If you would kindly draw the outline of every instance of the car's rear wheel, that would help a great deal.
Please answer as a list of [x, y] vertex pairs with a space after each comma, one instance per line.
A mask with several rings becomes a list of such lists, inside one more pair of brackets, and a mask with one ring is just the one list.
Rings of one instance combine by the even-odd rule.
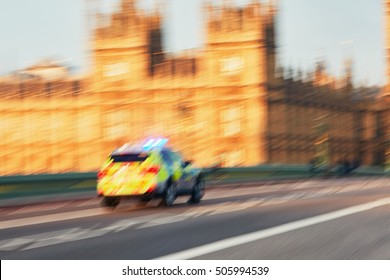
[[104, 197], [102, 201], [102, 206], [105, 207], [114, 208], [118, 206], [120, 202], [120, 198], [118, 197]]
[[169, 183], [164, 193], [162, 201], [163, 205], [169, 207], [173, 204], [176, 199], [177, 195], [176, 190], [172, 183]]
[[150, 196], [143, 196], [142, 198], [141, 196], [141, 200], [140, 198], [137, 204], [140, 206], [146, 206], [152, 199], [152, 197]]
[[198, 204], [201, 200], [204, 195], [204, 181], [202, 178], [198, 178], [193, 188], [192, 194], [188, 202], [192, 204]]
[[145, 196], [142, 196], [140, 200], [143, 202], [148, 202], [152, 200], [152, 196], [148, 195], [143, 195]]

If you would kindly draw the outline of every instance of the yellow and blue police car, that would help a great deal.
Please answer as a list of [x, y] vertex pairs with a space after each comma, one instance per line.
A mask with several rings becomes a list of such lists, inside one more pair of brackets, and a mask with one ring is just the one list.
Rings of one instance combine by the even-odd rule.
[[125, 145], [113, 151], [107, 159], [98, 174], [97, 192], [99, 197], [103, 197], [102, 206], [115, 208], [120, 203], [121, 199], [137, 197], [143, 201], [148, 201], [154, 198], [160, 198], [163, 204], [170, 207], [174, 202], [177, 196], [190, 195], [189, 203], [199, 203], [204, 194], [205, 188], [204, 180], [202, 174], [201, 169], [195, 168], [190, 161], [184, 161], [179, 154], [166, 147], [167, 139], [159, 138], [161, 139], [149, 139], [141, 145]]

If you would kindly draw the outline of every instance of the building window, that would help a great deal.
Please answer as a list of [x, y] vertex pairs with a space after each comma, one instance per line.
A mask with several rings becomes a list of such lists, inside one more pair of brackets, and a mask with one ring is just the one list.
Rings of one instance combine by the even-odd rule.
[[109, 77], [113, 79], [124, 79], [125, 77], [129, 72], [129, 64], [125, 62], [117, 62], [119, 63], [114, 63], [105, 65], [103, 70], [103, 74], [105, 77]]
[[240, 74], [239, 73], [243, 70], [245, 65], [244, 60], [241, 56], [233, 56], [229, 57], [225, 57], [221, 59], [220, 64], [220, 73], [223, 75], [227, 75], [227, 76]]
[[104, 124], [104, 138], [107, 140], [115, 140], [120, 138], [124, 136], [125, 135], [126, 127], [126, 119], [125, 112], [123, 111], [116, 111], [114, 110], [109, 112], [105, 115]]
[[76, 96], [79, 94], [80, 90], [80, 82], [78, 81], [73, 81], [73, 95]]
[[46, 92], [47, 96], [50, 96], [52, 88], [51, 90], [51, 86], [52, 87], [50, 82], [47, 82], [46, 85]]
[[242, 106], [234, 106], [222, 110], [221, 114], [220, 125], [222, 128], [222, 136], [227, 137], [237, 136], [241, 131], [242, 108]]

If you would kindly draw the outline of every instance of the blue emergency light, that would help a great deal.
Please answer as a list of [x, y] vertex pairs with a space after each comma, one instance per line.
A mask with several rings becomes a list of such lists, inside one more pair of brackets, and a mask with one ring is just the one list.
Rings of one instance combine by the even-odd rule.
[[151, 139], [147, 140], [143, 146], [144, 151], [145, 150], [149, 150], [155, 148], [160, 148], [164, 146], [168, 141], [167, 139], [163, 138], [159, 138], [157, 139]]

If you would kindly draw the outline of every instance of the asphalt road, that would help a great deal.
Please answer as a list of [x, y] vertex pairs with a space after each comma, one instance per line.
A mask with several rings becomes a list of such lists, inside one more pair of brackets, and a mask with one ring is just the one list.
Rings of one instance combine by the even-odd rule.
[[0, 258], [4, 260], [23, 259], [89, 259], [227, 259], [254, 259], [281, 260], [300, 259], [307, 260], [374, 259], [390, 259], [390, 178], [341, 178], [340, 179], [314, 180], [269, 185], [252, 183], [240, 184], [210, 188], [199, 205], [188, 205], [185, 198], [178, 198], [173, 207], [167, 208], [156, 206], [158, 201], [154, 201], [145, 206], [133, 201], [124, 202], [115, 210], [102, 209], [97, 198], [51, 202], [22, 206], [0, 208]]

